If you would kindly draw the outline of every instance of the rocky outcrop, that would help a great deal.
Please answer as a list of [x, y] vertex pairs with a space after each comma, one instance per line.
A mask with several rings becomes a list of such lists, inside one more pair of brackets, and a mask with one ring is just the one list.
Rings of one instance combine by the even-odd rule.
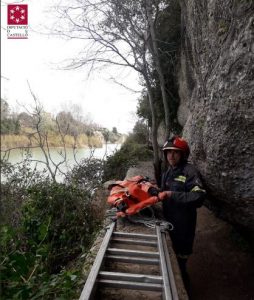
[[179, 73], [179, 94], [181, 98], [181, 102], [178, 113], [179, 123], [184, 126], [184, 135], [190, 143], [192, 151], [192, 159], [199, 169], [204, 179], [208, 189], [213, 199], [213, 203], [223, 217], [229, 221], [245, 228], [254, 236], [254, 101], [253, 96], [254, 58], [254, 5], [252, 0], [209, 0], [203, 1], [181, 0], [182, 16], [182, 32], [181, 65]]

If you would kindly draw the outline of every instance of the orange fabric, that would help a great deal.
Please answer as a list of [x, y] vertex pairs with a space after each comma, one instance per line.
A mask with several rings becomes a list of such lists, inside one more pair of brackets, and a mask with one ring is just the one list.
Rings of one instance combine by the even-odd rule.
[[142, 176], [136, 176], [127, 180], [121, 181], [116, 181], [117, 185], [114, 185], [111, 190], [110, 194], [107, 200], [107, 202], [116, 207], [117, 207], [121, 204], [125, 205], [127, 209], [125, 212], [117, 212], [118, 216], [122, 216], [124, 214], [135, 214], [140, 210], [148, 206], [155, 204], [160, 199], [156, 196], [151, 196], [148, 191], [151, 187], [156, 188], [158, 187], [152, 184], [148, 181], [145, 181]]
[[149, 206], [153, 205], [159, 201], [157, 200], [159, 200], [157, 196], [153, 196], [149, 198], [132, 206], [125, 211], [126, 214], [128, 215], [132, 215], [137, 213], [142, 209]]

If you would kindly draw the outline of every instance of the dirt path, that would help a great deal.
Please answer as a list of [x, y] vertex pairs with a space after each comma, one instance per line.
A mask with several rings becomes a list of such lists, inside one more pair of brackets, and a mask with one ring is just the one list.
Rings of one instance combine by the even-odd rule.
[[191, 300], [208, 300], [212, 299], [221, 300], [254, 300], [254, 257], [233, 239], [232, 227], [223, 221], [215, 217], [213, 213], [203, 206], [198, 212], [198, 219], [194, 252], [188, 263], [188, 267], [191, 279], [192, 290], [191, 291]]

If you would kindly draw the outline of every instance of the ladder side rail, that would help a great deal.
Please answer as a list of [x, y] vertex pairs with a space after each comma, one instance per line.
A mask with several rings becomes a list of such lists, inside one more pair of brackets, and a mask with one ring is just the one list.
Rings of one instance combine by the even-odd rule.
[[167, 267], [166, 265], [166, 261], [163, 244], [162, 242], [161, 229], [160, 225], [156, 225], [156, 230], [158, 241], [158, 250], [160, 254], [160, 266], [163, 279], [163, 299], [166, 300], [173, 300], [172, 297], [170, 284]]
[[92, 267], [81, 294], [79, 300], [91, 300], [95, 291], [96, 280], [102, 264], [104, 260], [105, 254], [109, 244], [110, 240], [111, 237], [115, 227], [115, 222], [113, 222], [108, 228], [96, 257], [94, 263]]
[[172, 294], [173, 300], [179, 300], [178, 294], [175, 281], [174, 274], [173, 274], [171, 262], [168, 249], [166, 238], [166, 232], [163, 232], [162, 234], [162, 238], [164, 249], [165, 256], [167, 265], [168, 272], [170, 283]]

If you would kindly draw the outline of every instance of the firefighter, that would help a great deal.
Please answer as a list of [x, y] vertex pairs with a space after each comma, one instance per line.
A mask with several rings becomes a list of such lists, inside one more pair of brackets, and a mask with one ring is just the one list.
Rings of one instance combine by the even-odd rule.
[[203, 187], [198, 173], [194, 166], [187, 161], [190, 152], [188, 144], [184, 139], [176, 136], [175, 136], [164, 143], [163, 150], [166, 161], [168, 164], [168, 169], [162, 174], [161, 187], [162, 192], [159, 195], [160, 200], [163, 200], [163, 212], [166, 220], [173, 224], [174, 228], [170, 233], [174, 250], [176, 254], [179, 266], [181, 271], [184, 284], [188, 293], [189, 293], [190, 283], [186, 267], [187, 260], [192, 251], [196, 225], [196, 218], [197, 214], [196, 209], [200, 207], [204, 200], [206, 193]]

